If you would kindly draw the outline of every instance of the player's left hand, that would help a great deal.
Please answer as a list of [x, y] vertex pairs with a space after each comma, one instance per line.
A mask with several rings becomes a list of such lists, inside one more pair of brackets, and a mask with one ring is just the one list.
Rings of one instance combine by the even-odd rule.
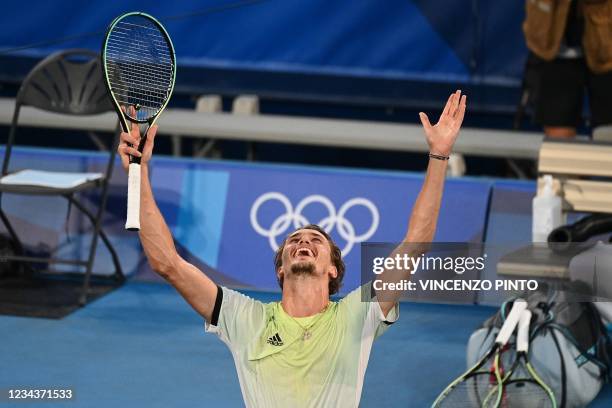
[[427, 116], [424, 112], [420, 112], [419, 115], [425, 132], [428, 145], [430, 149], [430, 153], [438, 155], [449, 156], [458, 134], [464, 117], [466, 106], [466, 95], [461, 96], [461, 91], [457, 90], [455, 93], [451, 94], [441, 115], [437, 123], [432, 126]]

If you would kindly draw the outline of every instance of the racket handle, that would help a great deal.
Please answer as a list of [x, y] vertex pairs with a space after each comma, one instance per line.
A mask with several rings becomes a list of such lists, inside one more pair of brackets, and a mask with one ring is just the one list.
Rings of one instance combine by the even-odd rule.
[[526, 309], [528, 303], [524, 300], [519, 298], [514, 301], [512, 309], [509, 314], [501, 328], [496, 338], [496, 343], [500, 345], [505, 345], [508, 341], [515, 329], [517, 325], [522, 312]]
[[127, 212], [127, 218], [125, 226], [125, 230], [138, 231], [140, 227], [139, 217], [140, 213], [140, 196], [141, 174], [141, 165], [137, 163], [129, 163], [128, 182], [128, 189]]
[[527, 352], [529, 345], [529, 331], [530, 321], [533, 314], [526, 308], [521, 314], [520, 319], [518, 324], [517, 343], [517, 352]]

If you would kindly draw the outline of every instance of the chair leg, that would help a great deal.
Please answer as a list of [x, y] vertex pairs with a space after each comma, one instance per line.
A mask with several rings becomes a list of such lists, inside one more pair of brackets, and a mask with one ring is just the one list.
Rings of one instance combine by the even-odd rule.
[[23, 254], [24, 252], [23, 245], [20, 240], [8, 218], [2, 209], [0, 207], [0, 218], [7, 229], [8, 232], [11, 237], [16, 244], [18, 248], [17, 248], [20, 253]]
[[[96, 217], [70, 195], [64, 196], [88, 217], [92, 221], [94, 228], [89, 256], [87, 262], [87, 266], [84, 278], [82, 293], [79, 299], [79, 305], [84, 306], [87, 302], [87, 297], [89, 290], [91, 277], [97, 244], [98, 236], [101, 236], [101, 220], [106, 202], [107, 194], [104, 192]], [[118, 264], [118, 259], [115, 254], [113, 258], [116, 268]], [[108, 245], [111, 244], [103, 238]], [[115, 251], [111, 251], [112, 254]]]
[[90, 287], [90, 283], [97, 246], [97, 242], [99, 234], [100, 228], [100, 216], [94, 221], [94, 228], [86, 269], [83, 283], [82, 292], [79, 298], [79, 302], [80, 306], [84, 306], [87, 302], [87, 298], [89, 291]]
[[[8, 218], [0, 206], [0, 218], [5, 226], [11, 238], [15, 244], [17, 253], [21, 255], [25, 255], [24, 247]], [[25, 274], [26, 272], [31, 270], [26, 263], [22, 262], [18, 262], [19, 274]]]
[[109, 251], [111, 255], [115, 269], [114, 275], [116, 280], [121, 281], [121, 282], [125, 280], [125, 276], [123, 273], [118, 256], [104, 231], [100, 227], [99, 234], [102, 240]]
[[86, 305], [87, 301], [87, 297], [89, 292], [90, 286], [90, 280], [92, 272], [96, 249], [98, 235], [95, 231], [92, 240], [89, 256], [87, 262], [86, 270], [81, 294], [79, 298], [79, 305], [82, 306]]
[[[99, 234], [103, 242], [109, 251], [111, 255], [115, 269], [115, 276], [118, 281], [122, 281], [125, 280], [125, 276], [123, 273], [118, 256], [115, 250], [104, 231], [100, 227]], [[85, 208], [82, 204], [75, 200], [75, 199], [71, 197], [67, 199], [69, 199], [75, 207], [81, 211], [90, 221], [94, 226], [96, 222], [95, 218], [91, 212]]]

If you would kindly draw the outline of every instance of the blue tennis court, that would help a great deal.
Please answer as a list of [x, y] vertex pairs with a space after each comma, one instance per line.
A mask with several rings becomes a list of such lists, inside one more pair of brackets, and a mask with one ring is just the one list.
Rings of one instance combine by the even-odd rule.
[[[209, 406], [240, 407], [243, 403], [232, 357], [224, 344], [213, 335], [204, 333], [202, 319], [192, 311], [172, 288], [164, 284], [132, 282], [62, 320], [52, 320], [1, 316], [0, 322], [3, 344], [1, 358], [0, 384], [5, 388], [23, 385], [74, 389], [75, 401], [51, 406], [74, 407], [180, 407]], [[495, 311], [489, 307], [460, 306], [402, 303], [399, 321], [375, 343], [365, 381], [361, 407], [428, 407], [445, 384], [465, 368], [465, 347], [471, 331]], [[606, 388], [591, 407], [608, 407], [612, 401], [612, 389]], [[279, 295], [254, 292], [246, 293], [263, 301], [275, 301]], [[20, 407], [41, 406], [41, 404], [19, 403]]]

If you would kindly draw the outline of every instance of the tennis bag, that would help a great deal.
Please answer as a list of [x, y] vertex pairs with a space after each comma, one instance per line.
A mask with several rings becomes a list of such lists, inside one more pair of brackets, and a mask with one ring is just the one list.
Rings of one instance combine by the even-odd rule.
[[[529, 350], [531, 363], [542, 379], [554, 392], [558, 408], [585, 407], [597, 396], [604, 382], [608, 381], [610, 370], [611, 342], [597, 309], [592, 303], [584, 302], [567, 301], [564, 292], [554, 291], [549, 294], [541, 291], [536, 291], [524, 297], [528, 302], [528, 307], [533, 313], [530, 329], [530, 346]], [[484, 322], [482, 327], [474, 332], [469, 340], [467, 350], [467, 365], [472, 366], [490, 348], [511, 306], [511, 301], [507, 301], [501, 306], [500, 311]], [[512, 339], [502, 359], [503, 364], [509, 368], [515, 356], [515, 348]]]

